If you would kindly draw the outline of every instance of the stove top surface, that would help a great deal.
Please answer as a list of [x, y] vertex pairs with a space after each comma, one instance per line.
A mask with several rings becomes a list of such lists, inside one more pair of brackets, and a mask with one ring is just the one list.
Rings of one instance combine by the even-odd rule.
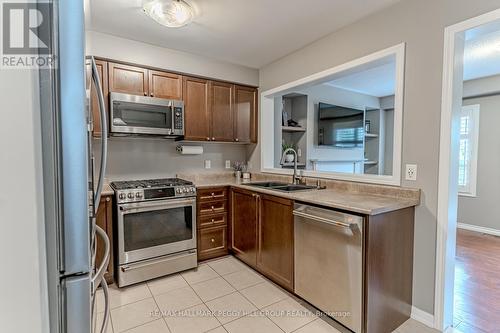
[[126, 181], [117, 181], [110, 184], [115, 190], [139, 189], [158, 188], [162, 188], [178, 186], [182, 186], [193, 185], [193, 183], [179, 178], [165, 178], [161, 179], [140, 180]]

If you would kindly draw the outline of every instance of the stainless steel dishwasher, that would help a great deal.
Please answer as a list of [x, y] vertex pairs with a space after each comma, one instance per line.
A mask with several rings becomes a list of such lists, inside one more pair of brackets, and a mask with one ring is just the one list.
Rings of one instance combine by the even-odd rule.
[[363, 299], [363, 235], [364, 219], [359, 216], [342, 213], [334, 210], [296, 203], [294, 209], [295, 273], [295, 293], [351, 330], [357, 333], [361, 333], [362, 329]]

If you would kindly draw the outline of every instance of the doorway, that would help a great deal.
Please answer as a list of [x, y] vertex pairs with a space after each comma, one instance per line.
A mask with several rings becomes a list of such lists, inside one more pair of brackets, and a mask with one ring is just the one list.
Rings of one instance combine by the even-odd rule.
[[[500, 326], [500, 317], [495, 319], [489, 314], [488, 303], [492, 308], [498, 305], [488, 301], [488, 296], [494, 297], [492, 290], [488, 290], [486, 280], [491, 282], [496, 272], [485, 264], [491, 263], [492, 251], [497, 251], [500, 257], [500, 241], [476, 231], [483, 232], [487, 227], [480, 224], [485, 222], [477, 215], [478, 210], [488, 216], [484, 209], [471, 208], [469, 199], [482, 197], [488, 199], [485, 189], [479, 189], [477, 181], [478, 169], [477, 161], [481, 158], [479, 143], [481, 109], [485, 110], [482, 103], [492, 102], [482, 100], [500, 94], [500, 75], [497, 84], [487, 88], [487, 81], [500, 73], [500, 37], [495, 43], [490, 37], [496, 33], [500, 34], [500, 9], [445, 28], [445, 37], [442, 103], [438, 196], [438, 215], [436, 261], [435, 309], [435, 327], [444, 330], [454, 325], [465, 332], [489, 332], [488, 325], [495, 325], [494, 320], [498, 320], [496, 327]], [[475, 211], [476, 218], [465, 218], [465, 223], [458, 219], [463, 219], [467, 210]], [[481, 86], [484, 92], [476, 91], [471, 93], [471, 86]], [[474, 231], [463, 229], [475, 224], [478, 229]], [[471, 58], [471, 46], [476, 39], [480, 41], [472, 51]], [[490, 188], [494, 186], [490, 179], [486, 179], [486, 186]], [[498, 130], [489, 133], [490, 137], [497, 136]], [[493, 65], [488, 60], [497, 60], [498, 66]], [[489, 155], [498, 154], [498, 151], [491, 151]], [[482, 121], [486, 124], [492, 124], [492, 121]], [[484, 324], [479, 321], [486, 316]], [[482, 153], [483, 159], [489, 154]], [[493, 73], [496, 67], [499, 73]], [[500, 97], [497, 96], [499, 104], [500, 110]], [[500, 283], [498, 275], [497, 288]], [[494, 244], [499, 241], [499, 247]], [[474, 81], [474, 85], [467, 81]]]

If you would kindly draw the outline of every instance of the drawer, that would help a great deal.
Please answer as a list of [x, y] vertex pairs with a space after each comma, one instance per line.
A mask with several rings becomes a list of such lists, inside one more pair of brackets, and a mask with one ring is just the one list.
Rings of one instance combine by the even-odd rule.
[[199, 216], [210, 215], [212, 215], [227, 212], [227, 203], [226, 199], [221, 201], [205, 202], [198, 203], [198, 210]]
[[227, 213], [223, 213], [223, 214], [212, 215], [212, 216], [199, 217], [198, 222], [198, 228], [203, 228], [222, 225], [222, 226], [226, 226], [227, 224]]
[[203, 229], [198, 230], [198, 255], [199, 259], [203, 259], [212, 258], [218, 256], [223, 255], [227, 253], [227, 248], [226, 229], [225, 225], [220, 227], [216, 227]]
[[227, 199], [227, 188], [225, 187], [219, 187], [215, 188], [211, 188], [201, 189], [197, 190], [198, 196], [198, 200], [201, 201], [205, 201], [222, 200]]

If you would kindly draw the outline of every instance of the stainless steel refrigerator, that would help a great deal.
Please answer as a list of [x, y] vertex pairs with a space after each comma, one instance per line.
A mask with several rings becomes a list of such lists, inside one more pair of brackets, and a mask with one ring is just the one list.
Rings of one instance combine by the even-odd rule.
[[[83, 0], [54, 0], [49, 26], [51, 38], [50, 44], [57, 63], [52, 69], [39, 69], [42, 133], [45, 216], [50, 324], [50, 331], [57, 333], [81, 333], [100, 332], [105, 330], [109, 316], [107, 285], [103, 277], [109, 258], [109, 240], [103, 230], [96, 226], [95, 218], [103, 185], [107, 150], [106, 116], [99, 78], [93, 59], [89, 59], [92, 65], [92, 82], [86, 82], [84, 8]], [[102, 138], [95, 144], [100, 144], [102, 155], [94, 159], [92, 147], [94, 143], [91, 133], [93, 120], [89, 100], [91, 83], [98, 95], [103, 133]], [[101, 285], [106, 303], [103, 320], [97, 324], [95, 313], [95, 301], [96, 289]], [[95, 267], [96, 240], [100, 236], [107, 251], [99, 267]], [[95, 160], [99, 164], [94, 171]]]

